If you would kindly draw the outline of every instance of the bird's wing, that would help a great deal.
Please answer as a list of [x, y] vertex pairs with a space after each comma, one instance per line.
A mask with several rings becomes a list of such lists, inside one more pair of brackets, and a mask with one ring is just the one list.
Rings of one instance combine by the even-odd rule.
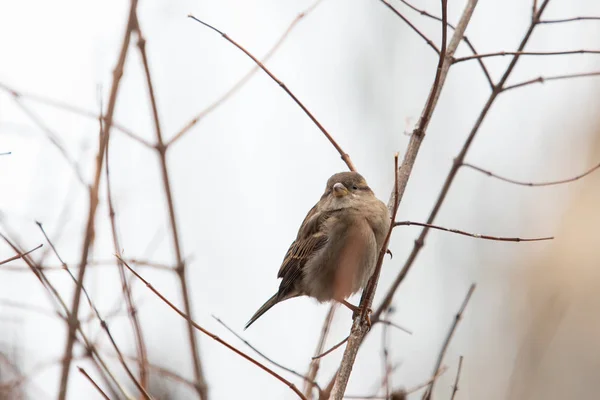
[[303, 222], [300, 230], [296, 239], [288, 249], [278, 273], [278, 278], [282, 278], [279, 290], [279, 296], [285, 296], [294, 288], [294, 284], [301, 275], [303, 267], [313, 254], [324, 246], [328, 242], [328, 237], [322, 230], [323, 223], [332, 216], [333, 212], [318, 212], [315, 205], [309, 212]]

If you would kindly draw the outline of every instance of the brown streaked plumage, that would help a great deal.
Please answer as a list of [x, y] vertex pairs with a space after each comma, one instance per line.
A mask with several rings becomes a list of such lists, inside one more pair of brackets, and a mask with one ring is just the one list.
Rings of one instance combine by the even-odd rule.
[[374, 270], [378, 255], [390, 225], [390, 218], [388, 210], [384, 203], [377, 199], [363, 177], [355, 172], [343, 172], [332, 175], [327, 182], [325, 191], [318, 203], [310, 210], [302, 223], [295, 240], [288, 249], [278, 273], [278, 278], [282, 278], [278, 292], [269, 299], [253, 316], [246, 325], [245, 330], [274, 305], [290, 298], [304, 295], [312, 297], [321, 302], [334, 300], [341, 301], [365, 287]]

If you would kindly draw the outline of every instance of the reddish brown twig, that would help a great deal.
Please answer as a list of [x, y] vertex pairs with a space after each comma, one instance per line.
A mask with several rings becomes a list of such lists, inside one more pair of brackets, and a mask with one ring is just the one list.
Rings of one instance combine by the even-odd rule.
[[176, 271], [180, 284], [183, 301], [184, 309], [188, 319], [187, 327], [188, 329], [188, 337], [190, 344], [190, 349], [196, 384], [196, 390], [200, 398], [204, 400], [208, 399], [208, 388], [204, 376], [202, 365], [200, 359], [197, 340], [191, 323], [192, 313], [192, 308], [186, 275], [186, 267], [183, 257], [179, 235], [179, 232], [175, 210], [169, 172], [166, 157], [166, 152], [167, 148], [164, 143], [154, 88], [152, 81], [146, 49], [146, 41], [142, 33], [136, 13], [134, 13], [133, 29], [137, 33], [138, 39], [137, 45], [141, 56], [148, 91], [151, 105], [156, 138], [157, 143], [156, 148], [159, 159], [164, 192], [166, 197], [171, 228], [171, 233], [177, 264]]
[[82, 248], [76, 287], [74, 293], [71, 306], [71, 313], [69, 319], [68, 334], [65, 346], [63, 363], [59, 389], [58, 400], [65, 400], [67, 393], [68, 382], [76, 330], [77, 330], [80, 301], [85, 274], [89, 251], [94, 239], [95, 216], [98, 204], [98, 195], [107, 141], [110, 134], [117, 96], [131, 37], [137, 4], [137, 0], [131, 0], [128, 21], [118, 59], [113, 75], [113, 80], [105, 119], [106, 123], [104, 135], [100, 139], [99, 149], [97, 154], [95, 176], [90, 192], [89, 209], [84, 239]]
[[431, 398], [435, 383], [436, 378], [439, 374], [440, 369], [442, 365], [443, 359], [446, 353], [452, 338], [457, 328], [459, 323], [463, 316], [464, 312], [473, 293], [477, 285], [472, 284], [469, 289], [465, 298], [458, 312], [455, 316], [453, 323], [450, 328], [450, 329], [439, 354], [433, 374], [433, 378], [428, 388], [423, 397], [424, 400], [430, 400]]
[[24, 253], [15, 255], [15, 256], [9, 258], [2, 261], [0, 261], [0, 265], [1, 265], [5, 264], [14, 260], [23, 258], [23, 257], [28, 255], [38, 249], [44, 246], [41, 244], [36, 247]]
[[440, 51], [431, 39], [430, 39], [424, 34], [413, 24], [402, 14], [395, 8], [386, 0], [380, 0], [381, 4], [382, 3], [395, 14], [400, 18], [418, 35], [439, 55]]
[[351, 171], [355, 171], [356, 170], [348, 154], [344, 152], [340, 145], [336, 142], [330, 134], [308, 109], [293, 93], [284, 83], [280, 80], [259, 60], [243, 47], [223, 32], [199, 19], [192, 15], [187, 16], [219, 34], [230, 43], [240, 50], [250, 58], [274, 81], [284, 90], [314, 123], [325, 136], [338, 152], [343, 160]]
[[111, 399], [106, 394], [100, 387], [83, 368], [78, 366], [77, 369], [78, 367], [79, 372], [83, 374], [87, 379], [96, 389], [104, 399], [109, 400]]
[[562, 55], [585, 54], [600, 54], [600, 50], [591, 50], [581, 49], [579, 50], [549, 51], [542, 51], [538, 52], [530, 51], [515, 51], [517, 52], [504, 51], [480, 54], [479, 54], [452, 59], [452, 63], [455, 64], [460, 63], [466, 61], [485, 58], [504, 56], [545, 56]]
[[337, 349], [349, 340], [350, 336], [347, 336], [347, 337], [333, 346], [331, 348], [320, 354], [313, 356], [312, 359], [313, 360], [319, 359], [329, 354]]
[[459, 389], [458, 385], [460, 377], [463, 362], [463, 358], [462, 354], [459, 358], [457, 373], [453, 387], [453, 391], [452, 393], [451, 400], [455, 400], [455, 396]]
[[518, 83], [513, 85], [505, 86], [502, 90], [503, 93], [509, 90], [518, 88], [526, 86], [537, 83], [544, 83], [548, 81], [561, 80], [578, 78], [587, 77], [600, 76], [600, 71], [594, 71], [594, 72], [566, 74], [546, 77], [540, 76], [536, 78]]
[[393, 227], [402, 226], [412, 226], [410, 225], [425, 227], [466, 236], [481, 239], [497, 241], [520, 242], [530, 242], [551, 240], [555, 238], [553, 237], [527, 238], [511, 237], [503, 237], [484, 235], [480, 234], [476, 234], [454, 229], [447, 228], [431, 224], [415, 222], [411, 221], [402, 221], [400, 222], [395, 222]]
[[540, 182], [527, 182], [519, 181], [509, 178], [503, 177], [484, 169], [468, 163], [464, 163], [461, 165], [467, 167], [482, 173], [490, 177], [509, 183], [522, 186], [535, 187], [551, 186], [556, 185], [573, 182], [578, 180], [592, 173], [600, 168], [600, 162], [591, 168], [584, 172], [573, 177], [560, 180]]
[[[202, 110], [170, 139], [165, 145], [168, 147], [177, 141], [199, 122], [223, 104], [242, 87], [246, 84], [253, 75], [261, 69], [257, 64], [228, 90], [221, 96], [207, 107]], [[315, 9], [320, 4], [322, 0], [316, 0], [313, 4], [297, 15], [295, 19], [291, 22], [285, 31], [269, 51], [265, 55], [261, 61], [264, 64], [272, 57], [289, 35], [298, 23]]]
[[191, 322], [193, 327], [235, 353], [239, 355], [258, 367], [271, 375], [287, 386], [298, 395], [302, 400], [308, 400], [297, 387], [277, 373], [255, 359], [231, 345], [216, 335], [200, 326], [171, 302], [138, 273], [134, 270], [122, 259], [121, 260], [127, 269], [139, 279], [158, 297], [180, 316], [185, 319]]
[[[422, 9], [417, 8], [406, 0], [400, 0], [401, 2], [414, 11], [419, 13], [421, 15], [437, 21], [442, 22], [442, 19]], [[494, 83], [488, 70], [483, 61], [484, 60], [479, 59], [479, 63], [482, 70], [492, 90], [494, 87]], [[476, 50], [472, 43], [465, 34], [462, 39], [469, 48], [473, 54], [479, 54]], [[452, 24], [447, 21], [447, 26], [453, 30], [457, 28]]]

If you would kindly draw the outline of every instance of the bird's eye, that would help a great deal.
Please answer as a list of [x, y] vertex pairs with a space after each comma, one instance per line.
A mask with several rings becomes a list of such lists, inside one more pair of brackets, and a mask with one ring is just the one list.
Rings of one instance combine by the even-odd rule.
[[353, 185], [352, 188], [354, 190], [358, 190], [358, 187], [355, 185]]

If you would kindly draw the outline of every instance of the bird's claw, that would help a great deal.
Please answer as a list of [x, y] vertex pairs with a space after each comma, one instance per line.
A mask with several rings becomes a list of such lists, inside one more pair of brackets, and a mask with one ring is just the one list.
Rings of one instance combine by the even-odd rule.
[[386, 251], [387, 252], [385, 253], [390, 255], [390, 259], [393, 259], [393, 252], [392, 254], [391, 250], [387, 249]]

